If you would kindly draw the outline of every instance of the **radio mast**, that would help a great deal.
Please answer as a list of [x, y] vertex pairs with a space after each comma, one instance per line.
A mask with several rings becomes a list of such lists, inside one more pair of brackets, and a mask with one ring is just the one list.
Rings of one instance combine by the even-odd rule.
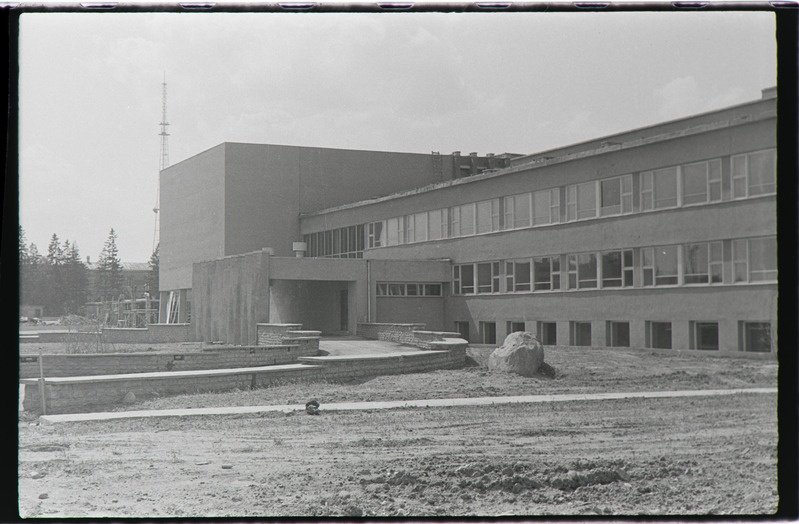
[[153, 211], [155, 215], [155, 219], [152, 250], [154, 253], [159, 240], [159, 235], [160, 177], [160, 172], [169, 166], [169, 157], [168, 140], [169, 134], [167, 130], [169, 124], [167, 120], [167, 86], [164, 72], [164, 80], [162, 84], [162, 118], [160, 124], [161, 130], [159, 134], [161, 138], [160, 143], [160, 153], [159, 176], [157, 191], [156, 202]]

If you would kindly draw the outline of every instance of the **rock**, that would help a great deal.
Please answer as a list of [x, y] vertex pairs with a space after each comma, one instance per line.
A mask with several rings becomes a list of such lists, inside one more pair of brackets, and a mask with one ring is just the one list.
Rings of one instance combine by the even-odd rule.
[[493, 351], [487, 361], [488, 369], [492, 371], [512, 372], [527, 377], [535, 376], [544, 361], [544, 352], [543, 347], [533, 334], [526, 332], [516, 332], [507, 336], [502, 346]]
[[221, 467], [223, 469], [231, 469], [234, 467], [230, 464], [222, 464]]
[[32, 479], [39, 479], [44, 478], [45, 474], [41, 472], [32, 472], [30, 476], [31, 476]]
[[310, 415], [319, 415], [319, 409], [320, 403], [314, 399], [307, 402], [305, 406], [306, 413]]
[[49, 497], [50, 496], [46, 493], [41, 493], [38, 497], [38, 498], [43, 500], [44, 499], [48, 499]]
[[124, 396], [122, 400], [123, 403], [127, 404], [131, 404], [136, 402], [136, 397], [134, 393], [130, 391], [124, 395]]

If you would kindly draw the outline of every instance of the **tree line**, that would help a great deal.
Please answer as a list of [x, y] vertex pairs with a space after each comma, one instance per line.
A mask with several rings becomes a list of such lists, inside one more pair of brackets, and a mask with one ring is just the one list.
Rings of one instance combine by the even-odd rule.
[[[90, 301], [109, 301], [123, 298], [138, 298], [130, 296], [132, 291], [126, 287], [117, 245], [117, 233], [111, 229], [92, 273], [88, 265], [81, 257], [77, 242], [61, 241], [56, 233], [52, 235], [45, 254], [40, 253], [34, 242], [27, 244], [23, 227], [19, 226], [19, 286], [20, 304], [42, 306], [46, 316], [81, 315], [85, 304]], [[156, 298], [158, 290], [158, 246], [150, 257], [147, 281], [150, 295]]]

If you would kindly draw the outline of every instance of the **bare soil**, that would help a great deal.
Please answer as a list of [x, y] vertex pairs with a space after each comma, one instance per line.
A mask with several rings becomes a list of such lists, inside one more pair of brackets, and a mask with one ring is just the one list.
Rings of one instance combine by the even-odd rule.
[[302, 404], [311, 397], [321, 401], [321, 415], [312, 417], [304, 413], [140, 419], [46, 425], [22, 413], [19, 425], [19, 510], [24, 517], [249, 517], [579, 515], [733, 515], [772, 514], [777, 508], [776, 442], [777, 437], [776, 394], [742, 394], [716, 397], [641, 399], [470, 407], [324, 412], [325, 402], [591, 392], [775, 387], [777, 361], [671, 355], [635, 350], [565, 350], [547, 351], [546, 360], [556, 371], [554, 375], [531, 378], [491, 373], [478, 366], [460, 370], [377, 378], [353, 384], [291, 384], [269, 389], [155, 399], [126, 409], [154, 409], [227, 405]]

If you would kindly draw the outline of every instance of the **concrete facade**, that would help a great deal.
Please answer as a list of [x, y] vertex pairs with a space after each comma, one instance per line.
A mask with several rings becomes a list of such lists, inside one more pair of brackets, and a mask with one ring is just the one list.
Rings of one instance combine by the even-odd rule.
[[[761, 100], [531, 155], [504, 155], [500, 164], [492, 157], [466, 157], [484, 163], [461, 176], [441, 165], [461, 163], [462, 157], [374, 153], [225, 144], [225, 198], [224, 255], [243, 249], [274, 248], [251, 283], [233, 267], [215, 275], [197, 267], [234, 262], [203, 262], [195, 267], [192, 299], [212, 288], [227, 306], [192, 320], [198, 337], [221, 336], [205, 327], [231, 320], [253, 312], [239, 301], [257, 289], [260, 321], [298, 323], [325, 333], [356, 332], [356, 323], [424, 323], [428, 330], [460, 332], [476, 343], [499, 344], [509, 332], [520, 329], [538, 333], [546, 345], [582, 345], [776, 352], [777, 282], [776, 251], [776, 101], [771, 90], [765, 90]], [[382, 161], [416, 173], [399, 183], [399, 171], [374, 168]], [[305, 242], [304, 258], [286, 256], [292, 241]], [[260, 165], [280, 166], [278, 178], [263, 177]], [[177, 286], [186, 285], [176, 266], [167, 266]], [[245, 333], [222, 339], [241, 344], [251, 336]], [[186, 257], [212, 256], [211, 251], [197, 248]]]

